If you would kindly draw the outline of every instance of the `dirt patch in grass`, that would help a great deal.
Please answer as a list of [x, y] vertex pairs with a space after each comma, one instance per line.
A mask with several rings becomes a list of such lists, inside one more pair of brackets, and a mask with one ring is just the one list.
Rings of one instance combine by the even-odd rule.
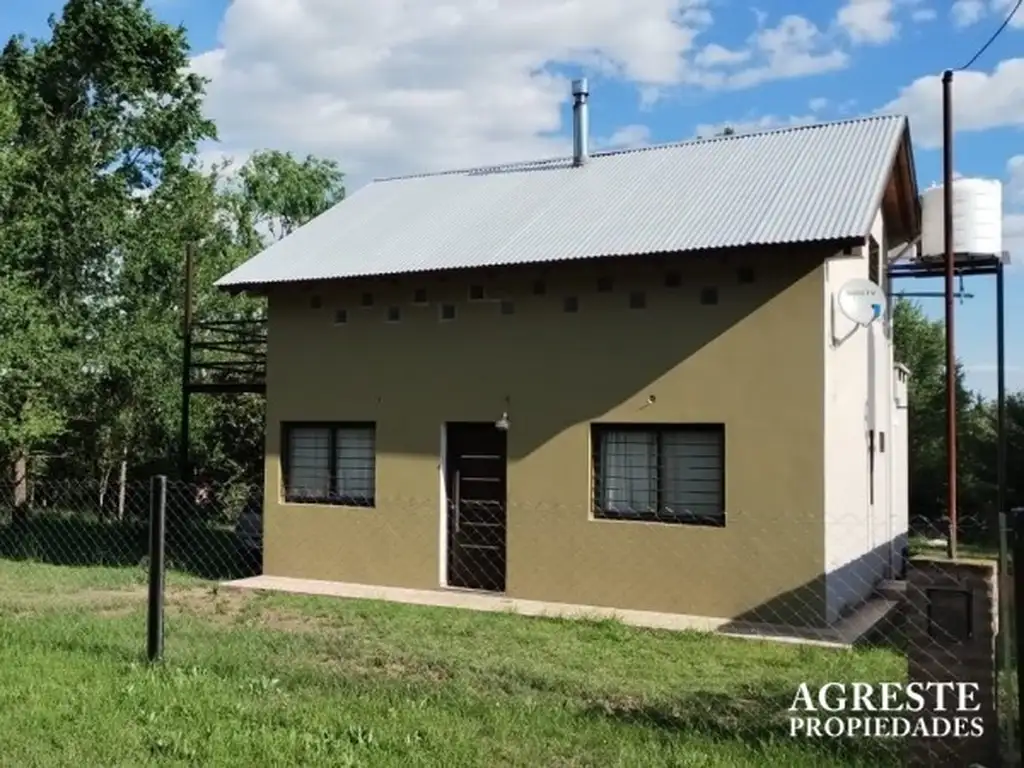
[[[223, 628], [251, 625], [270, 630], [294, 633], [321, 631], [329, 626], [329, 621], [295, 610], [267, 604], [266, 596], [255, 592], [222, 588], [216, 585], [182, 586], [171, 584], [165, 590], [165, 609], [169, 621], [183, 616], [202, 620]], [[0, 585], [0, 613], [8, 617], [55, 613], [86, 611], [94, 616], [115, 618], [127, 616], [145, 607], [148, 597], [148, 587], [143, 583], [122, 588], [79, 585], [62, 590], [25, 588], [5, 589]]]
[[278, 609], [265, 609], [259, 615], [258, 621], [260, 625], [269, 629], [288, 632], [312, 632], [327, 629], [329, 625], [324, 621], [315, 617], [305, 616], [299, 613], [291, 613], [282, 611]]
[[364, 658], [351, 658], [341, 659], [335, 656], [324, 656], [319, 661], [329, 668], [348, 674], [356, 674], [366, 679], [379, 679], [409, 681], [413, 680], [434, 683], [445, 683], [454, 677], [453, 673], [442, 664], [421, 660], [380, 654]]
[[304, 633], [323, 630], [330, 625], [325, 620], [294, 610], [289, 610], [266, 604], [266, 598], [258, 593], [215, 587], [195, 587], [168, 590], [166, 605], [169, 614], [185, 615], [206, 620], [225, 627], [244, 625], [258, 626], [267, 630], [298, 633]]
[[235, 623], [238, 616], [245, 609], [245, 601], [238, 599], [232, 592], [225, 592], [212, 587], [194, 587], [168, 590], [165, 599], [166, 610], [171, 615], [183, 615], [196, 616], [229, 624]]
[[169, 591], [167, 599], [168, 616], [184, 616], [227, 631], [245, 628], [257, 629], [262, 633], [272, 632], [285, 633], [302, 639], [302, 649], [307, 665], [332, 674], [371, 680], [409, 681], [443, 683], [456, 677], [451, 667], [435, 659], [422, 658], [392, 642], [393, 638], [382, 638], [373, 629], [342, 621], [337, 616], [317, 615], [302, 605], [289, 606], [283, 604], [272, 595], [253, 591], [209, 587], [205, 588], [185, 588]]

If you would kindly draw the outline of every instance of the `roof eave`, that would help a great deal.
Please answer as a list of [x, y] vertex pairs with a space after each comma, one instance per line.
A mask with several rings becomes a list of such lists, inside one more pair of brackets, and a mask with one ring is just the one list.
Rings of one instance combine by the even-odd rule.
[[268, 285], [267, 283], [238, 283], [222, 284], [218, 282], [214, 284], [214, 288], [227, 294], [233, 296], [243, 295], [258, 296], [266, 296]]
[[886, 172], [879, 182], [873, 198], [873, 204], [865, 211], [860, 230], [865, 238], [869, 234], [879, 210], [886, 203], [886, 194], [891, 184], [896, 183], [899, 215], [896, 221], [888, 221], [887, 237], [894, 242], [908, 242], [919, 236], [921, 228], [921, 212], [910, 136], [909, 121], [905, 116], [901, 116], [901, 129], [894, 135], [892, 144], [886, 156], [885, 164]]
[[215, 288], [233, 295], [244, 294], [266, 297], [271, 290], [283, 288], [309, 287], [316, 284], [365, 280], [379, 280], [403, 278], [418, 278], [431, 275], [527, 268], [541, 268], [578, 263], [631, 258], [643, 258], [660, 259], [675, 257], [704, 257], [725, 258], [751, 249], [791, 253], [795, 249], [817, 249], [828, 247], [838, 250], [862, 244], [863, 238], [854, 235], [818, 239], [745, 243], [706, 248], [599, 254], [587, 257], [502, 263], [483, 265], [452, 266], [419, 270], [412, 272], [372, 272], [356, 275], [325, 275], [314, 278], [281, 278], [259, 281], [226, 283], [222, 280], [214, 284]]
[[904, 238], [909, 242], [920, 236], [923, 227], [920, 194], [917, 178], [909, 120], [905, 120], [900, 152], [904, 174], [903, 182], [907, 221], [907, 231]]

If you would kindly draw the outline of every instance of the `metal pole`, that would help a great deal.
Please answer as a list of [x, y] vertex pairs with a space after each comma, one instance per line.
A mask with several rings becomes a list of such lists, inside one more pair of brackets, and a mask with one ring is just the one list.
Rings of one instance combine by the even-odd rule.
[[[1001, 641], [1002, 658], [996, 669], [999, 679], [997, 690], [1003, 686], [1003, 673], [1014, 667], [1014, 648], [1013, 635], [1014, 609], [1009, 602], [1012, 591], [1010, 564], [1009, 535], [1009, 523], [1007, 513], [1000, 511], [998, 515], [998, 563], [999, 570], [998, 605], [999, 637]], [[1015, 725], [1013, 717], [1007, 717], [1005, 726], [1008, 744], [1015, 744]]]
[[[1003, 660], [999, 672], [1012, 668], [1013, 645], [1011, 636], [1015, 610], [1008, 603], [1011, 592], [1009, 567], [1010, 562], [1006, 521], [1007, 485], [1006, 401], [1005, 384], [1005, 303], [1003, 259], [1001, 255], [996, 270], [996, 326], [997, 408], [997, 509], [1000, 528], [999, 537], [1000, 603], [1002, 607], [1000, 614], [1000, 634], [1005, 638], [1003, 648]], [[1014, 744], [1014, 722], [1011, 716], [1007, 721], [1007, 732], [1009, 743]], [[1024, 538], [1024, 519], [1019, 519], [1016, 523], [1017, 539]], [[1020, 570], [1021, 559], [1014, 557], [1014, 570]], [[1022, 547], [1018, 542], [1015, 553], [1020, 554]], [[1018, 652], [1018, 669], [1023, 656]], [[1018, 648], [1022, 645], [1018, 629]], [[1024, 713], [1024, 709], [1019, 709], [1018, 713]], [[1016, 591], [1020, 595], [1019, 586]]]
[[[1021, 662], [1024, 657], [1024, 631], [1022, 631], [1021, 609], [1024, 608], [1024, 506], [1013, 509], [1011, 514], [1014, 528], [1014, 541], [1012, 567], [1014, 578], [1014, 604], [1012, 608], [1016, 622], [1016, 667], [1018, 704], [1018, 717], [1024, 717], [1024, 666]], [[1011, 631], [1008, 626], [1005, 631]]]
[[1003, 262], [1001, 257], [996, 270], [996, 315], [997, 327], [996, 331], [997, 399], [997, 512], [1001, 514], [1006, 512], [1007, 494], [1007, 453], [1006, 430], [1006, 392], [1005, 369], [1005, 296]]
[[955, 262], [953, 228], [953, 145], [952, 88], [953, 72], [947, 69], [942, 75], [943, 119], [943, 180], [945, 275], [945, 331], [947, 410], [946, 419], [948, 540], [947, 555], [951, 560], [957, 557], [958, 522], [957, 517], [957, 418], [955, 336]]
[[150, 662], [162, 660], [164, 648], [164, 590], [165, 568], [165, 531], [167, 484], [167, 476], [160, 475], [152, 478], [150, 492], [149, 590], [147, 624], [147, 655]]
[[189, 244], [186, 249], [183, 312], [183, 344], [181, 382], [181, 416], [179, 442], [179, 477], [182, 482], [188, 482], [190, 478], [190, 417], [193, 313], [193, 281], [195, 250], [194, 244]]

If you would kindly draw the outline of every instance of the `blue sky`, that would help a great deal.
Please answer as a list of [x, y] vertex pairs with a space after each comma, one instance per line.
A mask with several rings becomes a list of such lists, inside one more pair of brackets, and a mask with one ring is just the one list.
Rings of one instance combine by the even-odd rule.
[[[155, 0], [150, 4], [163, 19], [187, 26], [198, 70], [213, 78], [207, 108], [220, 127], [221, 144], [208, 148], [211, 156], [237, 158], [256, 148], [268, 147], [333, 156], [349, 174], [352, 187], [376, 175], [562, 154], [569, 126], [566, 78], [583, 73], [591, 78], [593, 134], [605, 146], [681, 140], [728, 123], [744, 130], [866, 114], [881, 109], [910, 115], [920, 187], [941, 179], [937, 74], [967, 61], [1004, 18], [1011, 0], [830, 0], [818, 3], [771, 0], [596, 0], [580, 5], [567, 0], [461, 0], [411, 11], [399, 0], [334, 0]], [[1024, 10], [969, 72], [956, 75], [955, 169], [963, 175], [1001, 178], [1006, 184], [1006, 237], [1019, 265], [1007, 271], [1008, 382], [1012, 388], [1024, 387], [1024, 304]], [[957, 342], [972, 385], [990, 394], [994, 389], [994, 280], [978, 278], [966, 284], [975, 297], [958, 306]], [[46, 34], [46, 17], [63, 4], [45, 0], [6, 0], [0, 7], [0, 33]], [[907, 281], [905, 290], [940, 290], [942, 285]], [[932, 315], [941, 316], [942, 299], [921, 300]], [[1017, 180], [1012, 181], [1009, 164], [1019, 155]]]

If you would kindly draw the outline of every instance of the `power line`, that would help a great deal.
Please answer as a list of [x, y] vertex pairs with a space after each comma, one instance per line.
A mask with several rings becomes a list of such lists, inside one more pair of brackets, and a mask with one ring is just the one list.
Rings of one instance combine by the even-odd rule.
[[1006, 28], [1024, 2], [1024, 0], [1018, 0], [1002, 23], [995, 31], [985, 44], [975, 53], [969, 61], [960, 68], [961, 71], [969, 69], [992, 44]]

